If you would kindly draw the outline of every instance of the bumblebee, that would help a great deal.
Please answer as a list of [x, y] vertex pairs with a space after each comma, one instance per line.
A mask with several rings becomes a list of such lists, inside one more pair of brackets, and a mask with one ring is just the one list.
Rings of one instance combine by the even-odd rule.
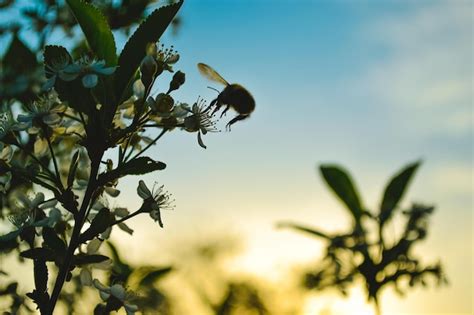
[[230, 107], [239, 114], [228, 122], [226, 126], [229, 130], [231, 125], [240, 120], [248, 118], [255, 108], [255, 101], [252, 95], [244, 87], [239, 84], [229, 84], [224, 78], [208, 65], [202, 63], [198, 63], [198, 68], [201, 74], [210, 80], [223, 84], [225, 86], [224, 90], [219, 93], [218, 97], [211, 102], [206, 111], [210, 110], [214, 105], [215, 107], [211, 115], [217, 112], [224, 105], [226, 106], [220, 117], [226, 114]]

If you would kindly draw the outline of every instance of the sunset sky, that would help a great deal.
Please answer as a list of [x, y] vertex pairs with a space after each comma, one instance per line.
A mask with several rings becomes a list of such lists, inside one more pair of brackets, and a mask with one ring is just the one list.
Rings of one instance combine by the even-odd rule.
[[[186, 73], [186, 84], [173, 96], [180, 101], [193, 103], [199, 95], [211, 101], [217, 94], [206, 86], [222, 88], [199, 75], [195, 64], [202, 62], [212, 65], [227, 81], [241, 83], [254, 95], [257, 106], [250, 119], [234, 125], [231, 132], [224, 132], [225, 123], [235, 115], [229, 112], [219, 125], [223, 132], [205, 135], [206, 151], [198, 146], [195, 134], [176, 131], [166, 135], [150, 155], [168, 164], [165, 171], [142, 178], [151, 185], [156, 180], [174, 194], [176, 210], [163, 213], [165, 227], [163, 231], [147, 217], [137, 218], [129, 225], [136, 230], [133, 238], [119, 231], [115, 236], [132, 261], [146, 260], [161, 264], [172, 263], [178, 246], [185, 247], [198, 240], [220, 235], [241, 236], [245, 249], [229, 266], [233, 270], [263, 277], [276, 284], [287, 281], [294, 273], [295, 266], [307, 265], [321, 257], [321, 243], [302, 234], [274, 228], [278, 221], [289, 220], [331, 231], [342, 230], [350, 224], [343, 208], [323, 183], [316, 168], [323, 162], [339, 163], [351, 171], [365, 205], [370, 209], [377, 209], [386, 181], [405, 164], [420, 159], [424, 160], [404, 201], [406, 205], [413, 201], [436, 205], [427, 240], [416, 249], [426, 263], [442, 262], [450, 283], [447, 287], [412, 290], [402, 299], [387, 288], [382, 297], [383, 314], [471, 314], [473, 310], [473, 93], [473, 3], [467, 0], [437, 1], [264, 1], [207, 1], [187, 0], [180, 11], [184, 23], [175, 37], [169, 31], [161, 42], [178, 50], [182, 58], [175, 68]], [[372, 308], [366, 305], [364, 296], [357, 288], [347, 300], [333, 292], [312, 295], [305, 308], [305, 314], [372, 314]], [[140, 198], [136, 194], [137, 176], [120, 182], [122, 193], [117, 202], [132, 209], [139, 207]], [[160, 83], [167, 89], [168, 77], [157, 83], [156, 90], [161, 92]], [[65, 39], [56, 34], [49, 43], [60, 43]], [[118, 36], [118, 47], [123, 47], [125, 38]]]

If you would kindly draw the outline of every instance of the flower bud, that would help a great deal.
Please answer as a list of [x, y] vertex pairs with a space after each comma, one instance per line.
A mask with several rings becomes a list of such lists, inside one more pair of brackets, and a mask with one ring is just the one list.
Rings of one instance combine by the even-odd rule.
[[179, 89], [179, 87], [185, 83], [185, 73], [181, 72], [182, 71], [177, 71], [174, 75], [170, 84], [169, 92]]
[[200, 130], [200, 126], [198, 117], [196, 115], [192, 115], [187, 117], [184, 119], [184, 126], [186, 131], [191, 132], [196, 132]]
[[174, 105], [174, 101], [172, 97], [167, 94], [161, 93], [157, 95], [157, 96], [152, 109], [157, 112], [162, 113], [170, 113]]
[[141, 79], [141, 80], [145, 86], [146, 87], [147, 87], [153, 82], [158, 66], [155, 60], [151, 55], [147, 55], [142, 61], [140, 65]]

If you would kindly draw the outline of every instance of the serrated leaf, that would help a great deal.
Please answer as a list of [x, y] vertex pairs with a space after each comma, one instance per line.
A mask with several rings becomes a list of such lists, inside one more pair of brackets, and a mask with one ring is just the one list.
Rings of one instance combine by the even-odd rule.
[[21, 252], [20, 255], [21, 257], [31, 259], [35, 259], [46, 261], [54, 261], [56, 256], [54, 252], [51, 249], [47, 248], [39, 247], [41, 248], [34, 248]]
[[[54, 86], [61, 100], [76, 110], [90, 115], [91, 109], [95, 106], [95, 102], [90, 94], [89, 90], [83, 87], [81, 80], [77, 78], [71, 81], [64, 81], [59, 78], [56, 78]], [[72, 58], [64, 47], [60, 46], [46, 46], [44, 52], [44, 59], [45, 65], [51, 66], [55, 61], [62, 60], [68, 60], [72, 63]], [[47, 78], [50, 79], [51, 75], [47, 74]]]
[[35, 287], [37, 291], [42, 292], [46, 292], [47, 290], [48, 274], [48, 270], [45, 261], [39, 260], [35, 260], [34, 263], [34, 275]]
[[382, 225], [388, 220], [389, 220], [394, 210], [403, 196], [412, 178], [415, 173], [421, 162], [415, 162], [408, 165], [404, 168], [391, 179], [386, 188], [384, 194], [381, 204], [379, 217], [381, 226]]
[[106, 208], [102, 208], [97, 214], [92, 221], [90, 226], [85, 232], [81, 234], [80, 239], [80, 243], [85, 243], [98, 235], [106, 230], [115, 220], [114, 215]]
[[142, 286], [146, 286], [154, 283], [155, 281], [169, 273], [169, 272], [173, 270], [174, 269], [171, 266], [162, 268], [152, 270], [149, 272], [140, 280], [139, 285]]
[[83, 32], [91, 49], [99, 59], [104, 59], [107, 66], [115, 66], [117, 63], [115, 40], [106, 19], [103, 15], [97, 8], [90, 4], [80, 0], [65, 0], [71, 9]]
[[73, 265], [79, 266], [88, 264], [99, 263], [103, 262], [109, 259], [107, 256], [95, 254], [91, 255], [83, 254], [77, 254], [79, 255], [75, 255], [73, 261]]
[[119, 68], [117, 69], [116, 76], [115, 89], [117, 93], [115, 97], [119, 100], [125, 99], [129, 95], [122, 95], [134, 77], [135, 73], [146, 54], [146, 50], [147, 44], [157, 42], [158, 40], [167, 28], [182, 5], [183, 1], [179, 1], [179, 2], [166, 6], [160, 8], [151, 13], [143, 23], [137, 29], [126, 44], [120, 55], [118, 62]]
[[39, 259], [34, 259], [34, 274], [35, 290], [32, 292], [26, 295], [31, 298], [37, 306], [37, 308], [42, 312], [40, 313], [45, 314], [47, 309], [48, 309], [49, 295], [47, 291], [48, 275], [48, 271], [47, 266], [45, 260]]
[[166, 164], [162, 162], [155, 161], [148, 157], [139, 157], [121, 165], [115, 169], [109, 172], [99, 175], [99, 183], [106, 183], [125, 176], [130, 175], [141, 175], [160, 170], [166, 169]]
[[319, 168], [324, 179], [328, 185], [332, 190], [343, 202], [351, 212], [356, 221], [359, 222], [362, 212], [362, 206], [356, 189], [348, 173], [342, 168], [338, 166], [332, 165], [323, 165]]
[[324, 233], [314, 229], [300, 225], [296, 224], [283, 222], [284, 223], [280, 223], [276, 226], [279, 228], [288, 228], [296, 230], [300, 232], [302, 232], [306, 233], [326, 239], [330, 240], [332, 238], [331, 237]]
[[44, 240], [45, 246], [53, 250], [57, 255], [64, 256], [64, 255], [66, 251], [66, 245], [63, 240], [62, 241], [53, 229], [49, 227], [44, 227], [42, 231], [42, 235]]

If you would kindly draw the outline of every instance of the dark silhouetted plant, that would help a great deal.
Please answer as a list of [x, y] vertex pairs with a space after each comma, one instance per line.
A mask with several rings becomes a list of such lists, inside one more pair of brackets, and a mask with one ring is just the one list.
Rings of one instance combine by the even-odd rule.
[[[170, 195], [160, 186], [148, 187], [142, 179], [138, 182], [137, 193], [142, 200], [141, 205], [136, 211], [110, 205], [107, 198], [116, 198], [121, 192], [116, 188], [120, 179], [132, 175], [141, 175], [165, 169], [166, 164], [144, 154], [166, 134], [178, 129], [197, 134], [199, 145], [205, 148], [201, 135], [215, 130], [213, 118], [202, 99], [191, 105], [174, 101], [171, 94], [185, 83], [185, 73], [172, 70], [179, 59], [177, 52], [156, 44], [181, 7], [182, 1], [161, 7], [150, 14], [140, 25], [117, 57], [115, 40], [108, 21], [98, 9], [88, 2], [77, 0], [66, 0], [67, 4], [86, 38], [88, 48], [77, 57], [62, 46], [45, 46], [43, 57], [45, 79], [40, 87], [30, 88], [31, 81], [16, 82], [11, 86], [24, 88], [10, 94], [2, 95], [2, 111], [0, 115], [0, 193], [2, 197], [2, 214], [13, 224], [13, 231], [0, 237], [0, 251], [5, 252], [18, 251], [20, 258], [33, 262], [35, 289], [27, 295], [37, 306], [41, 314], [52, 314], [65, 282], [72, 279], [74, 270], [80, 269], [81, 285], [93, 285], [99, 292], [105, 304], [96, 312], [106, 314], [124, 307], [128, 314], [133, 314], [138, 306], [132, 303], [133, 295], [120, 283], [103, 284], [93, 279], [92, 268], [112, 263], [111, 259], [99, 252], [100, 243], [107, 239], [115, 226], [131, 234], [132, 230], [126, 225], [126, 221], [140, 214], [147, 214], [163, 228], [161, 211], [172, 208]], [[2, 70], [15, 63], [14, 69], [36, 68], [36, 56], [14, 36], [13, 45], [2, 60]], [[152, 89], [157, 77], [165, 73], [173, 73], [168, 87], [161, 86], [162, 92], [152, 96]], [[13, 283], [4, 289], [15, 298], [16, 288]], [[12, 307], [17, 307], [20, 302], [18, 298]]]
[[[333, 234], [297, 224], [285, 222], [278, 225], [280, 227], [289, 228], [312, 235], [326, 242], [325, 256], [319, 267], [305, 274], [304, 285], [307, 289], [322, 290], [328, 288], [336, 288], [346, 296], [348, 286], [361, 279], [363, 280], [369, 301], [374, 303], [377, 314], [380, 314], [379, 298], [382, 290], [385, 286], [393, 285], [397, 293], [404, 294], [408, 288], [420, 284], [426, 286], [425, 277], [430, 275], [437, 279], [439, 284], [446, 282], [440, 263], [425, 267], [413, 253], [414, 245], [426, 238], [428, 225], [428, 216], [433, 213], [434, 207], [417, 204], [413, 204], [403, 211], [400, 206], [400, 202], [408, 186], [420, 163], [416, 162], [405, 167], [391, 179], [385, 189], [379, 209], [375, 212], [371, 212], [364, 207], [357, 190], [349, 174], [341, 167], [334, 165], [321, 165], [320, 171], [323, 178], [329, 187], [344, 204], [353, 221], [353, 227], [345, 233]], [[403, 224], [403, 229], [401, 235], [391, 235], [387, 228], [391, 224]], [[402, 215], [404, 223], [393, 222], [395, 215]]]

